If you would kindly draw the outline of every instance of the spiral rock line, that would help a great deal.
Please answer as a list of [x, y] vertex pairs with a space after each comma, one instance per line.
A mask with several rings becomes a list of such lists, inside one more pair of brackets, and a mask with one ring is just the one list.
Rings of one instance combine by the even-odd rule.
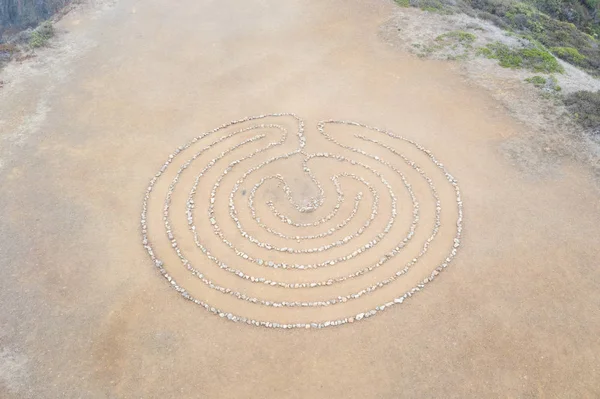
[[[431, 152], [415, 142], [389, 131], [354, 122], [329, 120], [317, 124], [318, 137], [337, 149], [327, 152], [307, 152], [304, 122], [294, 114], [268, 114], [232, 121], [196, 137], [171, 153], [150, 182], [144, 197], [141, 218], [142, 242], [154, 264], [170, 285], [186, 299], [221, 317], [235, 322], [270, 328], [321, 328], [346, 324], [369, 318], [405, 301], [434, 280], [454, 259], [460, 246], [463, 216], [463, 206], [458, 182]], [[442, 225], [442, 201], [430, 172], [403, 153], [402, 146], [409, 146], [421, 154], [452, 189], [455, 198], [454, 209], [454, 239], [444, 244], [448, 251], [440, 261], [429, 265], [427, 275], [417, 280], [413, 288], [396, 294], [386, 302], [345, 317], [323, 320], [319, 316], [319, 309], [357, 301], [407, 275], [423, 258], [436, 238]], [[183, 267], [203, 288], [258, 306], [269, 308], [314, 308], [313, 319], [290, 323], [246, 317], [231, 309], [225, 310], [193, 294], [176, 280], [169, 271]], [[408, 171], [422, 180], [434, 209], [432, 225], [414, 258], [400, 264], [394, 261], [413, 240], [419, 225], [421, 208], [418, 196], [407, 176]], [[270, 300], [261, 289], [259, 295], [253, 295], [243, 288], [247, 283], [270, 289], [283, 289], [292, 294], [300, 290], [320, 290], [324, 297], [318, 300]], [[292, 158], [301, 159], [301, 176], [314, 190], [312, 196], [295, 192], [296, 187], [282, 172], [265, 175], [265, 171], [278, 165], [294, 166]], [[328, 291], [334, 287], [360, 278], [385, 265], [386, 277], [361, 289], [335, 295]], [[361, 129], [362, 133], [353, 135], [352, 139], [365, 145], [349, 145], [325, 131], [329, 124]], [[341, 165], [342, 170], [329, 175], [330, 185], [311, 169], [312, 161], [323, 160]], [[186, 192], [183, 214], [188, 233], [174, 227], [175, 192]], [[158, 225], [149, 226], [151, 201], [161, 201], [163, 232], [155, 231]], [[209, 277], [217, 269], [245, 282], [232, 286], [223, 286]], [[400, 209], [410, 210], [410, 223], [403, 235], [389, 234], [396, 227]], [[306, 270], [337, 270], [337, 274], [309, 281], [296, 278]], [[346, 181], [361, 189], [351, 198], [352, 206], [347, 215], [341, 214], [347, 196], [343, 190]], [[382, 212], [381, 195], [390, 198], [385, 210], [389, 215], [380, 230], [374, 232], [372, 226]], [[161, 200], [156, 188], [170, 170], [176, 170]], [[411, 202], [400, 201], [395, 192], [399, 187], [389, 181], [390, 176], [399, 179]], [[351, 259], [365, 260], [372, 257], [360, 269], [339, 274]], [[286, 280], [264, 277], [261, 272], [265, 268], [285, 270]], [[324, 216], [313, 217], [325, 204], [330, 193], [336, 202]], [[280, 201], [292, 209], [284, 210], [274, 197], [262, 202], [260, 194], [272, 195], [273, 189], [281, 193]], [[194, 173], [192, 187], [179, 187], [183, 177]], [[386, 155], [376, 155], [364, 150], [368, 145], [380, 148]], [[217, 209], [221, 205], [229, 217], [222, 226]], [[294, 135], [285, 123], [270, 123], [269, 120], [294, 121]], [[368, 215], [362, 223], [355, 223], [361, 209]], [[268, 135], [279, 132], [279, 140], [266, 143]], [[165, 260], [166, 242], [173, 255], [167, 264]], [[199, 191], [209, 193], [207, 201], [198, 200]], [[190, 245], [181, 245], [184, 236], [191, 236]], [[241, 239], [252, 244], [244, 249], [238, 244]], [[291, 150], [284, 150], [289, 141], [296, 143]], [[241, 217], [240, 204], [244, 204], [246, 217]], [[227, 192], [227, 178], [234, 180]], [[162, 242], [159, 256], [155, 242]], [[211, 249], [215, 241], [220, 243], [218, 249]], [[375, 185], [386, 188], [380, 194]], [[226, 250], [229, 263], [222, 260]], [[326, 255], [333, 250], [337, 251], [335, 256]], [[363, 204], [368, 197], [371, 206]], [[286, 245], [276, 244], [273, 239]]]

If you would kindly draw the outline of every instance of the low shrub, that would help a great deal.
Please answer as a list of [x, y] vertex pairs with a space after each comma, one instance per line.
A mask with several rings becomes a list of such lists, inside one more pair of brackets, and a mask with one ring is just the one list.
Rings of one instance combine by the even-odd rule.
[[[478, 16], [491, 21], [502, 29], [510, 30], [539, 42], [548, 48], [554, 48], [575, 49], [577, 53], [570, 50], [562, 51], [557, 56], [586, 70], [595, 75], [600, 76], [600, 44], [597, 39], [600, 34], [600, 24], [598, 18], [600, 14], [600, 9], [591, 10], [584, 12], [576, 7], [583, 7], [579, 0], [527, 0], [530, 4], [512, 0], [463, 0], [479, 11]], [[585, 23], [577, 16], [587, 15]], [[600, 0], [593, 0], [597, 7]]]
[[580, 91], [569, 95], [564, 98], [564, 103], [573, 115], [575, 119], [580, 125], [589, 130], [596, 135], [600, 135], [600, 91], [593, 92], [589, 91]]
[[508, 29], [509, 27], [508, 23], [505, 22], [502, 18], [498, 16], [485, 11], [481, 11], [476, 15], [480, 18], [491, 22], [497, 26], [502, 29]]
[[[426, 11], [441, 14], [452, 14], [456, 9], [454, 0], [408, 0], [410, 6], [416, 7]], [[397, 2], [400, 1], [401, 5], [403, 5], [405, 0], [396, 0]]]
[[562, 66], [557, 61], [555, 57], [547, 51], [538, 47], [532, 47], [516, 50], [516, 51], [523, 59], [523, 63], [526, 68], [539, 72], [546, 72], [550, 73], [554, 72], [558, 72], [562, 73], [564, 71]]
[[562, 59], [572, 64], [577, 65], [581, 65], [585, 62], [586, 58], [584, 55], [580, 54], [578, 50], [574, 48], [570, 47], [552, 47], [550, 50], [553, 54]]
[[487, 58], [496, 59], [502, 67], [515, 69], [520, 68], [525, 68], [536, 72], [555, 73], [553, 72], [562, 73], [564, 70], [552, 54], [540, 47], [534, 46], [518, 49], [514, 49], [500, 42], [489, 43], [485, 48], [479, 49], [478, 53], [487, 57]]
[[33, 48], [37, 48], [45, 46], [50, 38], [54, 36], [54, 27], [50, 22], [46, 21], [40, 25], [35, 29], [33, 31], [29, 40], [29, 46]]
[[535, 75], [537, 76], [530, 77], [525, 79], [525, 81], [530, 83], [537, 87], [541, 87], [545, 86], [546, 82], [546, 78], [542, 77], [543, 76]]

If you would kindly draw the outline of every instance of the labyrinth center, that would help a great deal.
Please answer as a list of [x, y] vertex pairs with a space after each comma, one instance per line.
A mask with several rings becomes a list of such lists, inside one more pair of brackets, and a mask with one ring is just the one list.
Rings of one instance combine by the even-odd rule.
[[462, 229], [462, 203], [457, 182], [436, 155], [412, 140], [409, 132], [385, 130], [349, 121], [325, 121], [310, 127], [294, 114], [276, 114], [244, 118], [200, 134], [173, 150], [151, 180], [143, 202], [141, 221], [143, 244], [154, 264], [170, 286], [188, 300], [225, 319], [252, 325], [277, 328], [321, 328], [357, 322], [388, 311], [397, 312], [400, 305], [431, 285], [435, 286], [442, 271], [451, 264], [459, 249]]

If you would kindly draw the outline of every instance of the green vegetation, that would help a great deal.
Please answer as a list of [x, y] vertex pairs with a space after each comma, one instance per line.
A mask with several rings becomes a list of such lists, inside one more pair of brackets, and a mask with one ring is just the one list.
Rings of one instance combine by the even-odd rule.
[[[562, 73], [563, 69], [554, 56], [579, 67], [600, 78], [600, 0], [394, 0], [404, 7], [412, 6], [439, 13], [447, 13], [461, 12], [470, 16], [488, 20], [515, 37], [526, 39], [531, 45], [524, 48], [512, 48], [500, 42], [491, 43], [477, 49], [477, 53], [491, 59], [497, 60], [500, 65], [507, 68], [523, 68], [542, 73]], [[566, 96], [563, 101], [578, 123], [594, 135], [600, 137], [600, 92], [581, 91]], [[434, 45], [420, 47], [422, 56], [449, 46], [454, 49], [460, 45], [464, 48], [470, 48], [476, 39], [474, 35], [461, 31], [454, 31], [438, 36]], [[553, 75], [546, 77], [535, 75], [524, 80], [542, 90], [542, 95], [556, 99], [561, 88]]]
[[396, 3], [402, 7], [410, 7], [410, 0], [395, 0]]
[[462, 12], [472, 16], [488, 20], [501, 28], [539, 44], [551, 50], [557, 57], [582, 68], [595, 75], [600, 77], [600, 0], [416, 0], [395, 0], [405, 6], [409, 4], [422, 9], [442, 13]]
[[409, 4], [413, 6], [417, 7], [425, 11], [442, 14], [450, 14], [455, 11], [444, 2], [447, 0], [408, 0]]
[[458, 42], [464, 44], [469, 44], [473, 43], [476, 39], [475, 35], [471, 33], [463, 31], [452, 31], [438, 36], [435, 40], [439, 42]]
[[557, 20], [574, 24], [579, 29], [583, 32], [591, 35], [600, 34], [598, 15], [599, 5], [599, 0], [528, 0], [540, 11]]
[[529, 78], [527, 78], [524, 80], [532, 84], [537, 87], [541, 87], [545, 86], [546, 82], [546, 78], [545, 78], [541, 76], [537, 75]]
[[[566, 12], [571, 16], [569, 20], [566, 15], [556, 12], [548, 14], [548, 10], [563, 7], [567, 3], [572, 5], [579, 2], [579, 0], [566, 1], [556, 0], [536, 0], [529, 4], [517, 1], [497, 0], [471, 0], [472, 7], [478, 11], [476, 15], [490, 20], [500, 27], [517, 33], [548, 48], [557, 49], [556, 55], [566, 61], [581, 67], [596, 75], [600, 75], [600, 48], [597, 38], [600, 31], [600, 22], [589, 16], [598, 14], [598, 10], [588, 12], [581, 9], [581, 5]], [[577, 15], [588, 15], [587, 19], [582, 17], [577, 19]], [[563, 5], [550, 6], [554, 3]]]
[[578, 50], [574, 48], [570, 47], [553, 47], [549, 50], [558, 57], [572, 64], [577, 65], [582, 65], [586, 59], [585, 55], [580, 54]]
[[536, 27], [544, 29], [553, 28], [551, 20], [561, 26], [571, 25], [582, 33], [594, 36], [600, 33], [599, 22], [597, 18], [598, 8], [598, 0], [543, 0], [526, 0], [522, 1], [510, 0], [472, 0], [468, 3], [473, 9], [500, 17], [503, 21], [513, 28], [530, 30], [534, 33]]
[[547, 78], [537, 75], [530, 77], [525, 79], [525, 81], [532, 84], [538, 88], [543, 89], [547, 92], [554, 93], [559, 92], [563, 89], [559, 86], [555, 77], [551, 75]]
[[534, 46], [526, 48], [516, 49], [511, 48], [505, 44], [498, 42], [489, 44], [485, 47], [478, 50], [480, 54], [492, 59], [496, 59], [502, 67], [509, 68], [525, 68], [537, 72], [553, 73], [555, 72], [562, 73], [564, 70], [551, 53], [540, 47]]
[[35, 29], [33, 31], [30, 38], [28, 43], [31, 48], [37, 48], [45, 46], [50, 38], [54, 36], [54, 30], [53, 26], [50, 22], [46, 21], [40, 25]]
[[600, 91], [595, 92], [585, 91], [580, 91], [567, 96], [563, 99], [565, 104], [578, 123], [585, 128], [591, 130], [592, 134], [600, 136]]
[[421, 8], [425, 11], [442, 14], [450, 14], [453, 12], [444, 6], [444, 5], [441, 1], [435, 0], [421, 0]]

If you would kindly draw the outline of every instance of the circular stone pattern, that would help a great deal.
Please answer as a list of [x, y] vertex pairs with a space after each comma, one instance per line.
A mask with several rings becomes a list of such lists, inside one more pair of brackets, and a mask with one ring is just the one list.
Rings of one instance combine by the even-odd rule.
[[170, 285], [186, 299], [221, 317], [235, 322], [270, 328], [323, 328], [361, 321], [401, 304], [431, 283], [454, 259], [460, 246], [463, 215], [461, 194], [456, 180], [430, 151], [410, 139], [389, 131], [354, 122], [329, 120], [320, 122], [307, 133], [304, 122], [294, 114], [270, 114], [246, 118], [228, 123], [196, 137], [172, 152], [150, 182], [145, 195], [141, 217], [142, 243], [156, 267]]

